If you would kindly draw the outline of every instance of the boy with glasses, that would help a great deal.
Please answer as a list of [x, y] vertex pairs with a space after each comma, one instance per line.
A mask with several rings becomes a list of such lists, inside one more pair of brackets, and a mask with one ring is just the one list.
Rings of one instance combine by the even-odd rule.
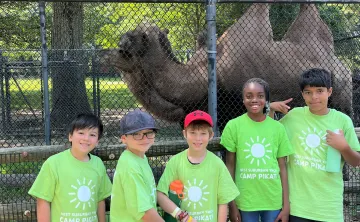
[[113, 180], [113, 185], [111, 201], [110, 217], [112, 222], [116, 222], [120, 221], [125, 222], [151, 221], [164, 222], [156, 210], [156, 187], [154, 177], [145, 154], [153, 144], [155, 139], [156, 129], [155, 122], [151, 115], [138, 109], [136, 109], [123, 117], [120, 122], [120, 140], [126, 145], [126, 149], [119, 158]]

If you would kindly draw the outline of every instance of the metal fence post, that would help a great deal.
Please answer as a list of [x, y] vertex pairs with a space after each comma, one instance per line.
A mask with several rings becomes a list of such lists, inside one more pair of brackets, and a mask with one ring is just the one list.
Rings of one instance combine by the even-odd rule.
[[215, 136], [219, 136], [217, 120], [217, 89], [216, 66], [216, 52], [217, 54], [216, 47], [216, 0], [206, 0], [206, 10], [207, 32], [207, 42], [208, 64], [208, 106], [209, 114], [212, 116], [214, 124], [214, 130]]
[[49, 92], [48, 79], [48, 75], [47, 44], [46, 34], [45, 19], [46, 21], [45, 14], [45, 2], [43, 1], [39, 1], [39, 8], [40, 24], [41, 46], [41, 57], [42, 75], [44, 87], [44, 94], [43, 98], [44, 104], [44, 113], [45, 141], [46, 145], [50, 145], [51, 141], [50, 117]]
[[6, 124], [5, 107], [5, 95], [4, 84], [3, 79], [4, 81], [4, 76], [3, 61], [4, 59], [2, 55], [2, 51], [0, 50], [0, 84], [0, 89], [1, 97], [0, 95], [1, 101], [1, 116], [3, 132], [7, 131], [6, 130]]

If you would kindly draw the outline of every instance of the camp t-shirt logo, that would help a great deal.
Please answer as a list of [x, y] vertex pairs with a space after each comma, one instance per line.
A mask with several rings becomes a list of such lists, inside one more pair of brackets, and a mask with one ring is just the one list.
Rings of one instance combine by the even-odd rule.
[[97, 185], [93, 184], [92, 180], [86, 181], [86, 180], [84, 177], [82, 181], [81, 182], [78, 178], [77, 180], [77, 184], [71, 185], [71, 188], [75, 191], [73, 192], [68, 193], [71, 198], [70, 203], [70, 204], [74, 204], [75, 208], [80, 208], [85, 211], [86, 207], [92, 207], [92, 204], [95, 204], [95, 200], [93, 198], [94, 192], [95, 194], [94, 189]]
[[184, 186], [184, 194], [185, 198], [183, 199], [183, 203], [184, 203], [190, 215], [191, 215], [198, 221], [206, 221], [213, 220], [214, 218], [214, 214], [213, 210], [204, 210], [204, 208], [207, 208], [208, 197], [210, 193], [206, 190], [210, 189], [206, 183], [205, 185], [203, 180], [198, 181], [194, 177], [193, 181], [187, 180], [187, 182]]
[[152, 202], [155, 206], [156, 204], [156, 187], [155, 183], [154, 183], [151, 189], [152, 189], [152, 193], [151, 191], [150, 195], [152, 198]]
[[191, 207], [191, 205], [195, 211], [198, 203], [201, 207], [203, 206], [202, 202], [207, 201], [206, 195], [209, 195], [209, 192], [206, 192], [206, 187], [207, 189], [208, 185], [204, 185], [202, 180], [197, 184], [196, 180], [195, 178], [192, 184], [192, 182], [188, 180], [187, 183], [188, 184], [184, 186], [185, 190], [184, 195], [185, 195], [185, 199], [183, 201], [187, 203], [187, 207]]
[[[240, 171], [239, 178], [246, 180], [252, 180], [256, 179], [261, 180], [271, 180], [278, 179], [279, 176], [278, 171], [274, 166], [273, 153], [272, 147], [271, 140], [265, 137], [258, 136], [254, 137], [254, 136], [244, 141], [242, 152], [242, 156], [240, 161], [243, 163], [239, 170]], [[277, 162], [275, 166], [278, 166]]]
[[318, 154], [320, 154], [320, 152], [324, 152], [326, 147], [327, 147], [326, 140], [326, 132], [324, 132], [315, 128], [311, 130], [309, 127], [307, 130], [302, 130], [301, 133], [303, 134], [298, 137], [300, 139], [301, 143], [301, 145], [305, 148], [303, 149], [313, 156], [314, 152]]
[[244, 142], [247, 148], [242, 151], [246, 154], [245, 159], [249, 160], [251, 165], [255, 164], [256, 166], [260, 166], [260, 164], [267, 164], [267, 160], [271, 159], [269, 158], [271, 157], [267, 154], [273, 153], [271, 149], [267, 149], [271, 144], [266, 141], [266, 138], [260, 138], [258, 135], [255, 139], [251, 137], [250, 138], [248, 142]]
[[93, 222], [97, 221], [97, 212], [93, 209], [97, 209], [96, 202], [94, 198], [96, 188], [96, 184], [90, 179], [86, 179], [85, 177], [82, 179], [76, 179], [76, 183], [71, 183], [68, 193], [69, 203], [66, 210], [60, 212], [60, 222]]
[[300, 146], [300, 152], [297, 152], [297, 154], [294, 154], [294, 164], [303, 167], [308, 167], [319, 170], [325, 171], [326, 161], [326, 151], [328, 146], [326, 143], [326, 132], [318, 129], [314, 127], [315, 128], [308, 128], [299, 132], [298, 138]]

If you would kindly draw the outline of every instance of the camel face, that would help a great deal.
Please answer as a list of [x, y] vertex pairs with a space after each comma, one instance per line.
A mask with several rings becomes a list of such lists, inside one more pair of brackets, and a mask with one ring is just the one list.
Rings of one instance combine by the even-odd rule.
[[138, 33], [134, 31], [130, 31], [121, 37], [119, 44], [119, 52], [120, 56], [126, 60], [130, 60], [134, 57], [143, 57], [147, 52], [149, 48], [149, 40], [147, 34], [143, 32], [142, 33]]
[[[218, 114], [221, 123], [219, 123], [220, 128], [230, 119], [243, 113], [241, 89], [244, 82], [253, 77], [262, 78], [270, 84], [270, 97], [271, 101], [282, 100], [293, 97], [292, 107], [304, 105], [298, 85], [299, 75], [307, 69], [317, 67], [329, 70], [332, 74], [334, 93], [332, 97], [332, 106], [346, 113], [351, 115], [352, 88], [351, 73], [335, 55], [332, 35], [328, 27], [321, 19], [315, 5], [302, 4], [297, 17], [281, 41], [274, 41], [269, 16], [269, 6], [265, 4], [253, 4], [238, 21], [228, 28], [218, 40], [217, 53]], [[182, 121], [186, 113], [196, 109], [207, 109], [207, 88], [208, 84], [207, 73], [207, 55], [202, 38], [198, 42], [199, 48], [186, 64], [178, 62], [172, 52], [171, 45], [167, 37], [168, 32], [161, 29], [155, 25], [142, 22], [136, 29], [127, 33], [121, 37], [118, 49], [111, 50], [112, 54], [108, 53], [108, 63], [112, 64], [124, 75], [124, 79], [132, 92], [143, 106], [149, 111], [163, 119], [176, 122]]]

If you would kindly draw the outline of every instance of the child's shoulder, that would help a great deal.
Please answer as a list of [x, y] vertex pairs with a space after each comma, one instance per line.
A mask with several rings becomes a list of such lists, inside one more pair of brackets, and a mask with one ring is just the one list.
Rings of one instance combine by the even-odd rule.
[[182, 158], [187, 158], [187, 150], [189, 149], [186, 149], [182, 151], [173, 156], [169, 159], [168, 164], [170, 163], [171, 164], [175, 162], [181, 161]]
[[289, 111], [288, 114], [285, 115], [301, 115], [305, 114], [307, 107], [295, 107]]
[[248, 119], [247, 114], [245, 113], [232, 119], [228, 121], [227, 125], [230, 125], [237, 124], [241, 123], [247, 119]]
[[267, 127], [272, 129], [276, 129], [283, 128], [285, 129], [284, 125], [280, 122], [270, 117], [269, 118], [268, 116], [266, 121], [268, 121], [267, 124], [268, 124]]
[[89, 154], [90, 158], [96, 166], [105, 167], [103, 162], [101, 158], [97, 156], [90, 153]]
[[225, 165], [222, 159], [214, 153], [208, 150], [207, 153], [208, 157], [211, 161], [210, 160], [210, 164], [215, 165], [213, 166]]
[[330, 109], [330, 110], [333, 114], [334, 115], [335, 115], [339, 118], [347, 120], [351, 120], [352, 121], [350, 117], [351, 116], [349, 116], [346, 114], [342, 112], [335, 109]]
[[70, 154], [70, 149], [66, 149], [66, 150], [60, 152], [49, 157], [49, 158], [45, 161], [49, 163], [60, 161], [58, 160], [63, 160], [67, 158], [68, 158], [69, 152]]

